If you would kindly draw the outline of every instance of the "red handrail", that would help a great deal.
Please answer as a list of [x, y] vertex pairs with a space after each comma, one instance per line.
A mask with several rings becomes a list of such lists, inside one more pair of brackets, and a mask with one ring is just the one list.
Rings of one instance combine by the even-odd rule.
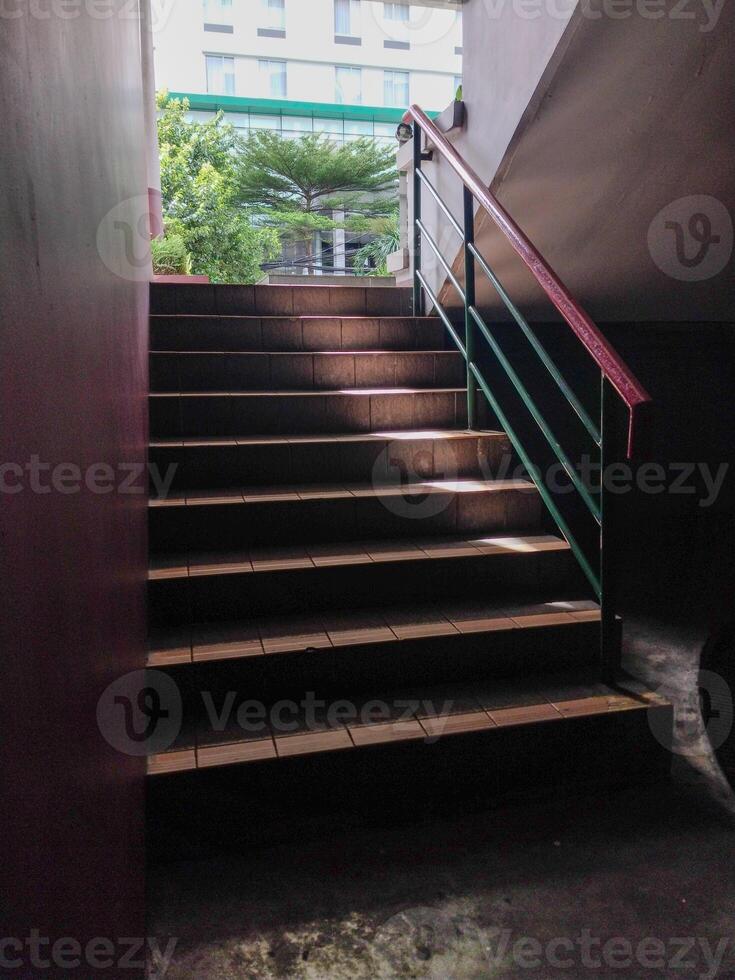
[[629, 410], [628, 445], [628, 457], [632, 458], [639, 439], [637, 422], [643, 409], [652, 402], [651, 397], [620, 356], [527, 237], [477, 175], [419, 106], [413, 104], [402, 117], [405, 123], [415, 121], [431, 140], [470, 191], [490, 215], [556, 308], [587, 350], [603, 374], [607, 378]]

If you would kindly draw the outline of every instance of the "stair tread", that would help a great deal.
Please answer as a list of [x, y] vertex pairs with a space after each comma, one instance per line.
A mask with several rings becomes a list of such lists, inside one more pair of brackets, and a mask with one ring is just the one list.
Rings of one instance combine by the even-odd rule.
[[[265, 704], [261, 715], [252, 718], [248, 732], [238, 726], [232, 718], [222, 731], [213, 731], [204, 718], [190, 719], [185, 733], [171, 750], [148, 757], [148, 775], [155, 775], [335, 751], [348, 751], [373, 746], [421, 740], [429, 746], [446, 737], [486, 733], [519, 726], [571, 723], [582, 719], [658, 708], [668, 710], [668, 702], [659, 695], [623, 681], [613, 687], [585, 678], [548, 675], [507, 682], [502, 681], [417, 687], [331, 701], [331, 706], [341, 705], [340, 713], [315, 706], [307, 711], [294, 704], [295, 711], [275, 716]], [[272, 724], [279, 716], [287, 725]]]
[[150, 439], [149, 448], [174, 448], [190, 446], [203, 447], [209, 446], [260, 445], [279, 445], [313, 443], [358, 442], [383, 441], [394, 439], [399, 440], [465, 440], [483, 438], [507, 438], [502, 430], [440, 429], [420, 430], [414, 429], [348, 433], [319, 433], [304, 435], [247, 435], [240, 437], [229, 436], [221, 437], [197, 437], [174, 439]]
[[282, 615], [230, 622], [214, 622], [158, 629], [151, 634], [148, 667], [164, 667], [277, 654], [298, 653], [317, 648], [343, 648], [453, 635], [488, 634], [498, 631], [546, 626], [576, 625], [600, 620], [600, 607], [590, 600], [580, 599], [541, 601], [536, 597], [523, 601], [507, 598], [498, 600], [481, 599], [437, 601], [429, 607], [386, 606], [357, 609], [341, 609], [310, 615]]
[[342, 541], [278, 547], [257, 547], [235, 551], [155, 556], [150, 560], [149, 579], [156, 580], [200, 576], [282, 571], [297, 568], [315, 568], [429, 559], [505, 556], [569, 550], [569, 544], [563, 539], [550, 534], [486, 535], [467, 534], [392, 540]]
[[505, 479], [487, 480], [471, 478], [450, 480], [432, 479], [426, 481], [384, 485], [371, 482], [359, 483], [335, 483], [296, 485], [285, 484], [266, 487], [262, 486], [200, 490], [158, 498], [153, 496], [149, 500], [149, 507], [182, 507], [221, 504], [249, 504], [276, 500], [287, 501], [340, 499], [434, 494], [441, 493], [492, 493], [512, 491], [536, 492], [535, 485], [530, 481], [519, 479]]
[[205, 391], [149, 392], [149, 398], [166, 399], [183, 397], [196, 398], [219, 397], [238, 397], [251, 398], [274, 397], [323, 397], [339, 395], [344, 396], [401, 395], [432, 393], [448, 393], [455, 394], [466, 391], [463, 387], [373, 387], [369, 388], [321, 389], [285, 389]]
[[376, 347], [368, 350], [360, 349], [353, 350], [345, 349], [335, 350], [325, 349], [321, 350], [291, 351], [264, 350], [260, 351], [229, 349], [209, 349], [205, 350], [191, 349], [185, 349], [172, 351], [164, 349], [153, 349], [149, 351], [150, 355], [171, 357], [186, 356], [209, 357], [232, 356], [256, 356], [296, 357], [322, 356], [351, 356], [370, 357], [374, 355], [400, 356], [435, 355], [459, 358], [463, 355], [457, 350], [439, 349], [423, 349], [419, 351], [412, 349], [400, 350]]
[[373, 315], [361, 314], [335, 314], [330, 312], [322, 314], [256, 314], [182, 313], [151, 313], [150, 318], [156, 320], [160, 319], [171, 320], [185, 319], [204, 320], [216, 319], [246, 321], [322, 320], [374, 321], [374, 320], [403, 322], [410, 321], [422, 324], [437, 324], [441, 322], [440, 318], [432, 316], [394, 315], [377, 314]]

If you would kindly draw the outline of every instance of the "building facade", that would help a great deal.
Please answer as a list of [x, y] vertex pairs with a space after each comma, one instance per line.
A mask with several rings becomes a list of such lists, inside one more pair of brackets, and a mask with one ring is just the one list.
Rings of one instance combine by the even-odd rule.
[[[309, 122], [290, 122], [284, 127], [280, 119], [289, 108], [280, 102], [339, 107], [369, 107], [375, 110], [403, 110], [413, 101], [430, 110], [442, 110], [452, 99], [461, 80], [461, 10], [362, 0], [204, 0], [200, 3], [180, 0], [163, 8], [154, 32], [156, 84], [172, 93], [253, 100], [279, 104], [271, 120], [259, 118], [254, 125], [297, 133], [310, 130]], [[354, 120], [364, 124], [342, 131], [326, 116], [317, 124], [336, 136], [369, 135], [392, 139], [396, 127], [389, 127], [397, 113], [375, 113], [358, 113]], [[251, 126], [250, 117], [230, 120], [243, 129]], [[369, 127], [370, 118], [386, 126]], [[293, 119], [309, 119], [301, 113]]]
[[[461, 9], [453, 6], [441, 7], [366, 0], [257, 0], [180, 0], [163, 7], [154, 31], [156, 87], [189, 101], [192, 120], [205, 121], [219, 111], [243, 135], [254, 129], [269, 129], [295, 139], [307, 133], [324, 133], [337, 143], [368, 136], [397, 149], [396, 128], [409, 104], [416, 101], [433, 115], [451, 102], [461, 81], [462, 47]], [[285, 249], [280, 266], [285, 272], [351, 272], [353, 254], [369, 238], [338, 233], [316, 237], [309, 255], [296, 255], [293, 248]]]

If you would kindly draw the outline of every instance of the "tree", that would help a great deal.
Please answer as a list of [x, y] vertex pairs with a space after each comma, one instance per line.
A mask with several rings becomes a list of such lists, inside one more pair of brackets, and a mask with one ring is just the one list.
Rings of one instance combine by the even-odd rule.
[[241, 140], [232, 126], [223, 122], [221, 112], [207, 123], [187, 122], [188, 100], [174, 100], [162, 93], [157, 97], [160, 114], [158, 125], [163, 212], [167, 236], [180, 236], [192, 259], [192, 273], [208, 275], [213, 282], [254, 282], [262, 277], [261, 265], [281, 253], [278, 233], [272, 228], [255, 225], [249, 210], [242, 207], [237, 197], [236, 160]]
[[397, 178], [394, 150], [366, 137], [339, 145], [322, 134], [308, 134], [296, 139], [285, 138], [272, 131], [258, 130], [250, 133], [237, 160], [237, 192], [239, 201], [260, 215], [264, 225], [278, 230], [283, 240], [304, 244], [308, 253], [314, 232], [331, 232], [340, 228], [359, 233], [371, 232], [375, 219], [390, 215], [395, 210]]
[[376, 238], [364, 245], [355, 253], [353, 263], [356, 273], [372, 276], [385, 276], [389, 274], [387, 264], [388, 256], [400, 249], [400, 240], [399, 212], [395, 210], [389, 217], [375, 219], [373, 230]]

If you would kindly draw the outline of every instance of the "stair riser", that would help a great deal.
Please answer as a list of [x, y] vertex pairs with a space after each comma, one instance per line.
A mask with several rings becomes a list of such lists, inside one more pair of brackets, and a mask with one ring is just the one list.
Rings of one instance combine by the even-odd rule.
[[418, 678], [423, 689], [435, 684], [493, 681], [515, 675], [576, 671], [588, 675], [597, 667], [600, 629], [597, 623], [497, 631], [489, 634], [457, 634], [439, 637], [263, 655], [241, 659], [193, 663], [165, 668], [197, 706], [202, 704], [201, 692], [209, 692], [217, 704], [231, 691], [237, 692], [237, 706], [244, 699], [256, 699], [270, 705], [282, 698], [301, 701], [307, 691], [324, 700], [336, 700], [350, 693], [416, 689]]
[[160, 627], [192, 622], [222, 622], [230, 620], [248, 620], [262, 616], [310, 614], [335, 608], [356, 609], [382, 605], [396, 606], [405, 601], [411, 606], [430, 604], [434, 600], [484, 598], [490, 600], [506, 596], [512, 599], [514, 590], [534, 594], [553, 582], [555, 589], [563, 589], [567, 581], [574, 578], [573, 561], [568, 551], [527, 555], [505, 556], [497, 561], [486, 557], [454, 559], [427, 559], [394, 563], [379, 563], [289, 570], [276, 572], [205, 576], [151, 581], [148, 586], [151, 624]]
[[443, 350], [448, 343], [443, 325], [437, 318], [351, 318], [245, 317], [160, 316], [151, 318], [151, 351], [257, 352], [375, 351]]
[[375, 439], [350, 441], [278, 442], [243, 445], [213, 446], [151, 447], [149, 456], [152, 472], [165, 478], [166, 474], [174, 473], [169, 493], [210, 488], [286, 485], [297, 486], [312, 483], [364, 482], [391, 483], [401, 478], [413, 480], [466, 478], [475, 477], [489, 478], [498, 475], [510, 449], [503, 433], [475, 438], [447, 439]]
[[155, 392], [217, 391], [324, 390], [387, 387], [459, 387], [465, 384], [465, 364], [459, 352], [446, 351], [441, 353], [332, 353], [322, 354], [300, 353], [237, 353], [185, 354], [155, 353], [150, 356], [151, 390]]
[[[168, 855], [191, 852], [192, 842], [220, 844], [223, 837], [241, 844], [300, 840], [351, 827], [439, 816], [457, 817], [458, 812], [489, 807], [506, 807], [512, 802], [556, 798], [573, 802], [582, 792], [667, 780], [672, 757], [652, 736], [650, 711], [671, 717], [670, 706], [584, 718], [443, 737], [431, 744], [421, 740], [302, 757], [282, 758], [236, 766], [156, 777], [147, 783], [151, 847]], [[298, 806], [283, 807], [284, 799], [298, 801]], [[664, 728], [667, 722], [663, 718], [655, 724]]]
[[155, 284], [151, 286], [151, 314], [249, 315], [272, 316], [312, 315], [323, 316], [411, 316], [411, 290], [406, 288], [349, 286], [341, 287], [216, 285], [212, 284]]
[[244, 504], [207, 504], [195, 506], [157, 507], [150, 510], [150, 546], [152, 554], [175, 553], [184, 550], [195, 551], [325, 541], [418, 537], [424, 535], [470, 533], [485, 534], [529, 530], [537, 527], [540, 519], [540, 499], [534, 491], [498, 490], [459, 493], [447, 492], [406, 496], [362, 497], [255, 502]]
[[353, 394], [303, 395], [191, 396], [153, 396], [150, 400], [150, 429], [152, 439], [280, 434], [337, 433], [436, 428], [464, 428], [468, 424], [465, 393], [428, 391], [415, 394]]

